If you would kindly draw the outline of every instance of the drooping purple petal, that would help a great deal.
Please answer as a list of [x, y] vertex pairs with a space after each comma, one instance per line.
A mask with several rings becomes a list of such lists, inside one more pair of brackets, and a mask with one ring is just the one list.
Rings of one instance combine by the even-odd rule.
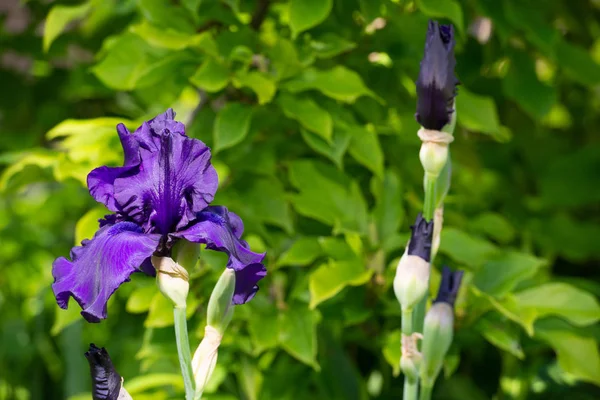
[[235, 214], [228, 211], [226, 207], [220, 206], [211, 206], [196, 215], [196, 221], [190, 226], [185, 229], [170, 235], [171, 238], [180, 238], [196, 243], [204, 243], [208, 249], [225, 252], [230, 256], [227, 267], [236, 270], [236, 288], [233, 300], [234, 304], [242, 304], [250, 300], [258, 289], [257, 282], [266, 275], [266, 269], [263, 264], [264, 254], [252, 252], [247, 243], [240, 238], [243, 231], [243, 225], [241, 219]]
[[53, 264], [53, 276], [55, 280], [52, 286], [58, 305], [66, 310], [71, 295], [83, 309], [81, 313], [88, 322], [98, 322], [106, 317], [106, 305], [109, 298], [121, 284], [128, 281], [131, 274], [139, 269], [143, 262], [153, 254], [160, 240], [160, 235], [154, 234], [144, 234], [139, 226], [130, 222], [121, 222], [111, 226], [105, 226], [99, 229], [93, 239], [82, 242], [82, 246], [73, 248], [71, 252], [72, 261], [62, 257], [56, 259]]
[[441, 130], [450, 120], [453, 109], [453, 102], [456, 95], [456, 88], [458, 81], [454, 73], [456, 63], [454, 55], [455, 38], [452, 25], [440, 25], [434, 21], [429, 22], [424, 54], [417, 82], [417, 106], [416, 119], [425, 129]]

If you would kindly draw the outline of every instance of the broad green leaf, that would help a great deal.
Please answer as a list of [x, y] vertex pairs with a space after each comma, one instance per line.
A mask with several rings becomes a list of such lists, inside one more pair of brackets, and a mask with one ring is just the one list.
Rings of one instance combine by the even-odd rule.
[[385, 338], [385, 341], [383, 347], [383, 354], [385, 359], [393, 369], [393, 376], [397, 377], [400, 372], [400, 360], [402, 351], [401, 350], [401, 330], [397, 329], [388, 333]]
[[351, 139], [350, 133], [346, 130], [337, 128], [333, 130], [333, 139], [332, 143], [328, 143], [323, 139], [317, 135], [304, 129], [300, 129], [302, 137], [309, 147], [318, 153], [328, 158], [341, 170], [343, 166], [343, 158], [350, 143]]
[[145, 285], [135, 289], [129, 296], [127, 300], [126, 307], [127, 312], [134, 314], [142, 313], [147, 312], [150, 308], [152, 301], [158, 290], [156, 285], [153, 281], [152, 284]]
[[417, 4], [420, 10], [427, 16], [435, 18], [446, 18], [452, 21], [457, 29], [462, 32], [463, 28], [463, 13], [459, 3], [453, 0], [418, 0]]
[[246, 357], [242, 357], [241, 361], [238, 365], [239, 369], [237, 376], [241, 387], [245, 395], [248, 400], [256, 400], [259, 398], [259, 394], [261, 390], [264, 379], [263, 375], [258, 367]]
[[82, 241], [85, 239], [92, 239], [99, 228], [99, 220], [105, 216], [110, 213], [106, 208], [102, 207], [95, 207], [83, 215], [77, 222], [75, 229], [75, 246], [80, 246]]
[[213, 131], [213, 138], [214, 142], [213, 151], [217, 152], [236, 145], [242, 141], [247, 135], [249, 131], [254, 109], [250, 106], [239, 103], [230, 103], [220, 110], [216, 118]]
[[508, 73], [502, 81], [505, 94], [517, 103], [535, 119], [541, 119], [549, 112], [557, 100], [557, 93], [555, 88], [545, 85], [538, 80], [535, 70], [535, 60], [531, 59], [526, 53], [514, 51], [510, 57], [510, 68]]
[[289, 7], [289, 23], [292, 31], [292, 35], [294, 38], [298, 36], [298, 34], [319, 24], [325, 20], [331, 11], [333, 4], [333, 0], [291, 0]]
[[91, 9], [91, 2], [87, 2], [76, 6], [56, 5], [52, 7], [47, 17], [44, 25], [43, 48], [46, 53], [53, 42], [64, 30], [71, 22], [83, 18]]
[[317, 57], [322, 58], [330, 58], [351, 50], [355, 48], [356, 44], [332, 32], [328, 32], [314, 39], [310, 43], [310, 47], [314, 50]]
[[276, 309], [272, 303], [265, 302], [264, 306], [259, 306], [255, 305], [253, 300], [252, 305], [252, 316], [248, 322], [248, 331], [252, 341], [254, 354], [259, 354], [269, 349], [277, 347], [279, 343], [279, 316]]
[[488, 134], [498, 140], [506, 140], [505, 136], [501, 128], [495, 102], [491, 97], [478, 95], [467, 90], [462, 86], [460, 90], [460, 95], [456, 97], [457, 122], [462, 126], [467, 129]]
[[190, 19], [190, 15], [189, 11], [167, 0], [138, 0], [137, 4], [144, 18], [153, 24], [165, 28], [169, 28], [190, 34], [194, 32], [194, 24]]
[[190, 79], [190, 82], [196, 86], [210, 93], [217, 92], [225, 88], [229, 82], [230, 78], [228, 68], [211, 58], [207, 58]]
[[305, 70], [299, 75], [284, 84], [282, 88], [294, 93], [310, 90], [319, 90], [324, 94], [334, 99], [350, 103], [352, 103], [359, 97], [365, 95], [380, 100], [373, 92], [366, 87], [361, 77], [355, 72], [340, 65], [327, 70], [321, 70], [314, 68], [309, 68]]
[[288, 353], [300, 361], [312, 367], [317, 371], [320, 369], [316, 359], [317, 351], [317, 326], [321, 319], [320, 313], [316, 310], [308, 309], [306, 305], [302, 303], [291, 303], [287, 312], [280, 314], [280, 324], [279, 337], [281, 345]]
[[139, 89], [158, 84], [168, 77], [172, 76], [176, 72], [182, 76], [186, 76], [185, 70], [187, 67], [195, 64], [194, 55], [184, 51], [178, 51], [164, 56], [159, 60], [152, 62], [138, 72], [139, 74], [133, 83], [134, 88]]
[[546, 260], [535, 257], [529, 254], [516, 252], [506, 252], [488, 261], [475, 273], [473, 283], [481, 290], [496, 297], [500, 298], [513, 290], [522, 281], [532, 277], [537, 273], [539, 268], [546, 264]]
[[591, 337], [583, 337], [570, 330], [562, 330], [536, 329], [536, 337], [548, 343], [556, 352], [559, 366], [566, 372], [580, 380], [598, 385], [600, 385], [600, 355], [598, 349], [598, 343]]
[[347, 232], [366, 233], [367, 227], [367, 215], [366, 204], [358, 184], [350, 179], [339, 170], [317, 161], [305, 160], [298, 160], [289, 164], [289, 177], [292, 184], [300, 192], [291, 196], [293, 205], [298, 212], [303, 215], [333, 226], [334, 233], [341, 232]]
[[165, 386], [169, 387], [170, 386], [182, 390], [184, 387], [183, 381], [180, 374], [154, 373], [135, 377], [126, 380], [124, 384], [125, 388], [131, 396], [141, 394], [149, 390]]
[[0, 191], [6, 191], [11, 186], [11, 182], [14, 180], [29, 167], [37, 167], [43, 169], [47, 169], [55, 167], [58, 162], [56, 154], [46, 149], [34, 149], [22, 154], [17, 161], [14, 162], [2, 171], [0, 178]]
[[55, 317], [54, 322], [50, 330], [50, 334], [53, 336], [60, 334], [65, 328], [76, 322], [84, 320], [81, 314], [81, 309], [73, 300], [67, 310], [58, 307], [54, 307], [55, 311]]
[[147, 328], [159, 328], [171, 326], [174, 324], [173, 303], [157, 291], [151, 299], [148, 315], [143, 325]]
[[317, 237], [304, 236], [299, 238], [281, 255], [276, 264], [278, 266], [305, 266], [310, 264], [323, 253]]
[[290, 205], [285, 196], [283, 185], [279, 180], [271, 178], [259, 178], [240, 189], [238, 193], [239, 194], [241, 203], [245, 203], [248, 212], [252, 213], [258, 220], [283, 228], [288, 233], [293, 233], [293, 223]]
[[404, 209], [402, 206], [402, 188], [397, 174], [391, 170], [386, 170], [383, 181], [375, 176], [371, 181], [371, 190], [376, 200], [376, 205], [373, 211], [373, 215], [377, 228], [378, 242], [383, 243], [399, 231], [400, 226], [404, 218]]
[[377, 176], [381, 178], [383, 177], [384, 167], [384, 156], [379, 141], [377, 133], [371, 130], [358, 126], [348, 129], [351, 134], [351, 140], [349, 148], [349, 152], [355, 160], [373, 172]]
[[277, 89], [274, 81], [270, 77], [263, 73], [256, 71], [251, 71], [249, 72], [239, 72], [234, 75], [233, 82], [234, 86], [238, 87], [248, 87], [257, 94], [259, 104], [265, 104], [270, 102], [274, 96]]
[[476, 325], [476, 329], [480, 332], [485, 339], [492, 344], [500, 349], [508, 352], [521, 360], [525, 358], [525, 355], [520, 344], [518, 327], [513, 324], [507, 323], [505, 319], [503, 322], [500, 318], [491, 318], [484, 317], [479, 320]]
[[473, 221], [471, 221], [469, 226], [474, 230], [486, 235], [500, 243], [506, 244], [514, 240], [516, 233], [515, 229], [505, 217], [500, 214], [489, 212], [478, 215]]
[[195, 44], [199, 40], [199, 35], [191, 35], [171, 29], [154, 26], [146, 20], [145, 20], [135, 25], [131, 25], [129, 30], [139, 36], [152, 46], [172, 50], [182, 50]]
[[273, 68], [278, 80], [281, 80], [289, 78], [299, 73], [304, 67], [299, 58], [297, 50], [292, 42], [284, 38], [279, 37], [273, 48], [268, 53], [272, 63]]
[[573, 45], [563, 40], [559, 40], [556, 49], [557, 60], [559, 64], [570, 78], [584, 85], [596, 85], [600, 84], [600, 65], [592, 59], [589, 53], [580, 47]]
[[465, 232], [452, 227], [444, 227], [441, 234], [440, 253], [444, 253], [458, 263], [466, 265], [475, 268], [482, 266], [485, 262], [491, 259], [499, 250], [490, 242], [478, 237], [469, 235]]
[[325, 110], [320, 107], [311, 99], [291, 95], [283, 92], [278, 98], [277, 102], [287, 117], [297, 120], [303, 127], [310, 131], [315, 133], [321, 137], [327, 142], [331, 144], [333, 133], [333, 122], [330, 114]]

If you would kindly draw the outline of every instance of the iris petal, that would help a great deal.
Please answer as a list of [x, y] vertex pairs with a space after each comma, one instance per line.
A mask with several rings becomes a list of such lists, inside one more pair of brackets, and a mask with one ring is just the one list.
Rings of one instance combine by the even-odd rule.
[[144, 261], [153, 254], [159, 242], [160, 235], [142, 233], [142, 229], [134, 223], [128, 222], [121, 222], [111, 226], [107, 225], [99, 229], [93, 239], [82, 242], [82, 246], [74, 248], [71, 252], [72, 261], [63, 257], [56, 259], [53, 265], [53, 276], [55, 280], [52, 286], [58, 305], [62, 308], [67, 308], [71, 295], [83, 309], [81, 313], [88, 322], [98, 322], [106, 317], [106, 307], [108, 299], [121, 284], [130, 280], [130, 275], [138, 270]]
[[239, 217], [222, 206], [211, 206], [196, 215], [196, 221], [185, 229], [170, 235], [171, 238], [181, 238], [196, 243], [206, 244], [207, 249], [225, 252], [230, 256], [227, 267], [236, 270], [236, 288], [233, 301], [234, 304], [242, 304], [252, 299], [258, 288], [257, 284], [259, 280], [266, 276], [266, 269], [263, 264], [264, 254], [252, 252], [247, 243], [240, 238], [243, 231], [243, 225]]

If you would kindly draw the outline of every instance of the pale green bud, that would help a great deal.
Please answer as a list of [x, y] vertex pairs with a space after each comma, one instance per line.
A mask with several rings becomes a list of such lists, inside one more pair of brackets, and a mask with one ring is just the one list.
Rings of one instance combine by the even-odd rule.
[[425, 317], [422, 346], [422, 350], [421, 379], [432, 386], [442, 367], [444, 359], [449, 349], [453, 339], [453, 328], [454, 318], [452, 305], [444, 302], [438, 302], [433, 304]]
[[424, 297], [428, 290], [429, 277], [430, 273], [430, 268], [429, 263], [419, 256], [413, 255], [407, 255], [408, 247], [399, 262], [393, 283], [394, 291], [403, 311], [410, 310]]
[[207, 313], [207, 324], [217, 330], [222, 335], [231, 320], [233, 313], [233, 307], [232, 300], [235, 289], [236, 280], [234, 269], [226, 268], [217, 282], [209, 299]]
[[151, 261], [157, 272], [156, 278], [158, 287], [162, 294], [167, 298], [172, 301], [176, 308], [186, 308], [186, 301], [189, 291], [189, 276], [187, 270], [177, 263], [170, 257], [162, 257], [152, 256]]
[[221, 343], [222, 335], [215, 329], [208, 324], [205, 328], [205, 335], [203, 339], [194, 354], [192, 361], [192, 367], [195, 383], [196, 396], [201, 395], [214, 371], [217, 362], [218, 354], [218, 349]]

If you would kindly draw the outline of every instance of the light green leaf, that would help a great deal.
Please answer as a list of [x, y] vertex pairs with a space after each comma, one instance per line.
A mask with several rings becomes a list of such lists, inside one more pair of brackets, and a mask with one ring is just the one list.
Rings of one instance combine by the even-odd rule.
[[190, 79], [190, 82], [196, 86], [210, 93], [218, 92], [219, 91], [226, 87], [229, 82], [229, 72], [226, 66], [223, 65], [211, 58], [207, 58]]
[[496, 297], [500, 298], [510, 292], [522, 281], [532, 277], [537, 273], [539, 268], [546, 264], [546, 260], [535, 257], [529, 254], [516, 252], [506, 252], [488, 261], [475, 273], [473, 283], [481, 290]]
[[566, 330], [536, 329], [536, 337], [548, 343], [556, 352], [559, 366], [566, 372], [580, 380], [598, 385], [600, 385], [600, 355], [598, 349], [598, 344], [594, 338], [578, 336], [574, 331]]
[[401, 329], [396, 330], [392, 331], [387, 334], [385, 340], [383, 347], [383, 353], [384, 357], [389, 364], [393, 369], [393, 376], [397, 377], [400, 372], [400, 360], [402, 351], [401, 350]]
[[402, 188], [397, 174], [393, 171], [387, 169], [383, 181], [375, 176], [371, 181], [371, 190], [376, 200], [376, 205], [372, 212], [377, 226], [378, 242], [383, 243], [397, 233], [404, 217], [404, 210], [402, 206]]
[[95, 207], [84, 214], [78, 221], [75, 228], [75, 246], [80, 246], [81, 242], [85, 239], [92, 239], [99, 228], [99, 222], [98, 220], [110, 213], [106, 208], [102, 207]]
[[233, 82], [234, 86], [238, 88], [243, 87], [247, 87], [254, 91], [258, 97], [258, 103], [262, 105], [270, 102], [274, 96], [277, 89], [274, 81], [270, 77], [263, 73], [255, 71], [246, 72], [239, 72], [234, 75]]
[[158, 60], [150, 63], [139, 71], [139, 74], [133, 82], [133, 88], [139, 89], [158, 84], [175, 73], [185, 76], [184, 69], [187, 66], [193, 65], [195, 62], [195, 57], [190, 53], [183, 51], [178, 51], [164, 56]]
[[316, 359], [317, 351], [317, 326], [321, 319], [320, 313], [316, 310], [308, 309], [304, 303], [291, 303], [289, 307], [288, 311], [280, 314], [280, 324], [279, 337], [282, 348], [295, 358], [319, 371], [320, 369]]
[[190, 19], [191, 15], [189, 11], [167, 0], [138, 0], [137, 4], [143, 17], [151, 23], [164, 28], [171, 28], [175, 30], [187, 33], [193, 33], [195, 29], [194, 25]]
[[44, 27], [43, 48], [46, 53], [53, 42], [64, 30], [70, 23], [85, 16], [91, 10], [91, 3], [87, 2], [80, 5], [74, 6], [54, 5], [48, 14]]
[[70, 307], [66, 310], [59, 307], [54, 307], [55, 311], [55, 318], [50, 333], [53, 336], [60, 334], [65, 328], [78, 321], [82, 321], [81, 310], [77, 304], [72, 304], [76, 302], [71, 301]]
[[330, 144], [317, 135], [306, 130], [300, 129], [301, 134], [304, 140], [308, 145], [312, 149], [316, 152], [323, 155], [331, 160], [338, 168], [342, 169], [343, 165], [343, 158], [350, 143], [351, 139], [350, 133], [344, 129], [336, 129], [333, 130], [333, 142]]
[[489, 212], [481, 214], [471, 221], [469, 226], [474, 230], [486, 235], [499, 242], [505, 244], [513, 241], [516, 234], [515, 228], [511, 224], [505, 217], [500, 214]]
[[285, 115], [289, 118], [297, 120], [303, 127], [310, 131], [315, 133], [321, 137], [327, 142], [331, 144], [333, 133], [333, 122], [330, 114], [325, 110], [320, 107], [312, 100], [308, 98], [297, 97], [283, 92], [277, 99], [277, 104], [281, 107]]
[[182, 50], [195, 44], [199, 35], [191, 35], [167, 28], [158, 27], [150, 23], [146, 20], [142, 20], [142, 22], [130, 26], [129, 30], [139, 36], [152, 46], [172, 50]]
[[239, 103], [229, 103], [219, 112], [216, 118], [213, 131], [213, 136], [214, 142], [213, 151], [216, 153], [227, 148], [232, 147], [241, 142], [247, 135], [249, 131], [254, 109], [250, 106]]
[[269, 349], [277, 347], [279, 343], [279, 318], [277, 310], [271, 302], [267, 301], [265, 297], [258, 296], [247, 306], [251, 307], [251, 316], [248, 321], [248, 329], [253, 346], [253, 352], [257, 355]]
[[378, 178], [383, 178], [384, 166], [384, 156], [379, 141], [377, 133], [360, 126], [356, 126], [349, 129], [351, 136], [351, 140], [349, 148], [349, 152], [352, 157], [361, 164], [373, 172]]
[[283, 88], [295, 93], [310, 90], [318, 90], [330, 97], [345, 102], [352, 103], [359, 97], [365, 95], [380, 100], [374, 93], [365, 86], [361, 77], [355, 72], [340, 65], [327, 70], [321, 70], [314, 68], [309, 68], [303, 71], [300, 75], [284, 84]]
[[465, 232], [452, 227], [444, 227], [441, 234], [440, 252], [450, 257], [458, 263], [467, 265], [473, 268], [478, 268], [493, 257], [499, 250], [490, 242], [478, 237], [469, 235]]
[[147, 312], [150, 308], [152, 301], [154, 297], [157, 293], [157, 286], [153, 281], [152, 284], [148, 284], [135, 289], [129, 296], [127, 300], [126, 307], [126, 311], [130, 313], [135, 314]]
[[317, 237], [313, 237], [303, 236], [296, 240], [289, 249], [284, 252], [278, 260], [276, 264], [278, 266], [305, 266], [311, 263], [323, 253]]
[[484, 317], [479, 320], [476, 325], [476, 328], [488, 342], [500, 349], [508, 352], [521, 360], [525, 358], [525, 355], [520, 344], [518, 327], [513, 324], [507, 323], [505, 319], [503, 322], [500, 318], [489, 319], [491, 318]]
[[171, 326], [174, 324], [173, 303], [157, 291], [151, 299], [148, 315], [143, 325], [147, 328], [159, 328]]
[[360, 188], [356, 182], [351, 180], [339, 170], [317, 161], [305, 160], [298, 160], [289, 164], [289, 175], [292, 185], [298, 189], [299, 193], [291, 196], [293, 205], [298, 212], [303, 215], [333, 226], [334, 233], [345, 232], [366, 233], [367, 227], [367, 215], [366, 204], [361, 192]]
[[139, 376], [126, 380], [124, 384], [125, 388], [131, 396], [141, 394], [149, 390], [165, 386], [170, 387], [168, 386], [174, 387], [180, 390], [184, 389], [183, 381], [180, 374], [155, 373], [151, 374]]
[[273, 48], [268, 53], [271, 60], [274, 71], [279, 81], [280, 80], [287, 79], [299, 73], [304, 67], [299, 58], [298, 53], [292, 41], [279, 37]]
[[22, 154], [21, 157], [3, 170], [0, 179], [0, 191], [5, 191], [9, 188], [12, 181], [14, 180], [29, 167], [37, 167], [41, 169], [46, 169], [55, 167], [58, 162], [57, 155], [51, 151], [46, 149], [34, 149]]
[[491, 135], [497, 140], [506, 140], [505, 134], [501, 128], [497, 111], [494, 101], [491, 97], [477, 95], [461, 87], [460, 93], [456, 98], [457, 121], [460, 125], [469, 130], [480, 132]]
[[459, 31], [463, 31], [463, 13], [459, 3], [453, 0], [418, 0], [417, 4], [420, 10], [427, 16], [435, 18], [446, 18], [452, 21]]
[[298, 34], [319, 24], [325, 20], [331, 11], [333, 4], [333, 0], [291, 0], [289, 12], [289, 21], [294, 39]]
[[347, 40], [344, 38], [334, 33], [329, 32], [314, 39], [310, 42], [310, 46], [315, 52], [317, 57], [322, 58], [330, 58], [351, 50], [355, 48], [356, 44]]

